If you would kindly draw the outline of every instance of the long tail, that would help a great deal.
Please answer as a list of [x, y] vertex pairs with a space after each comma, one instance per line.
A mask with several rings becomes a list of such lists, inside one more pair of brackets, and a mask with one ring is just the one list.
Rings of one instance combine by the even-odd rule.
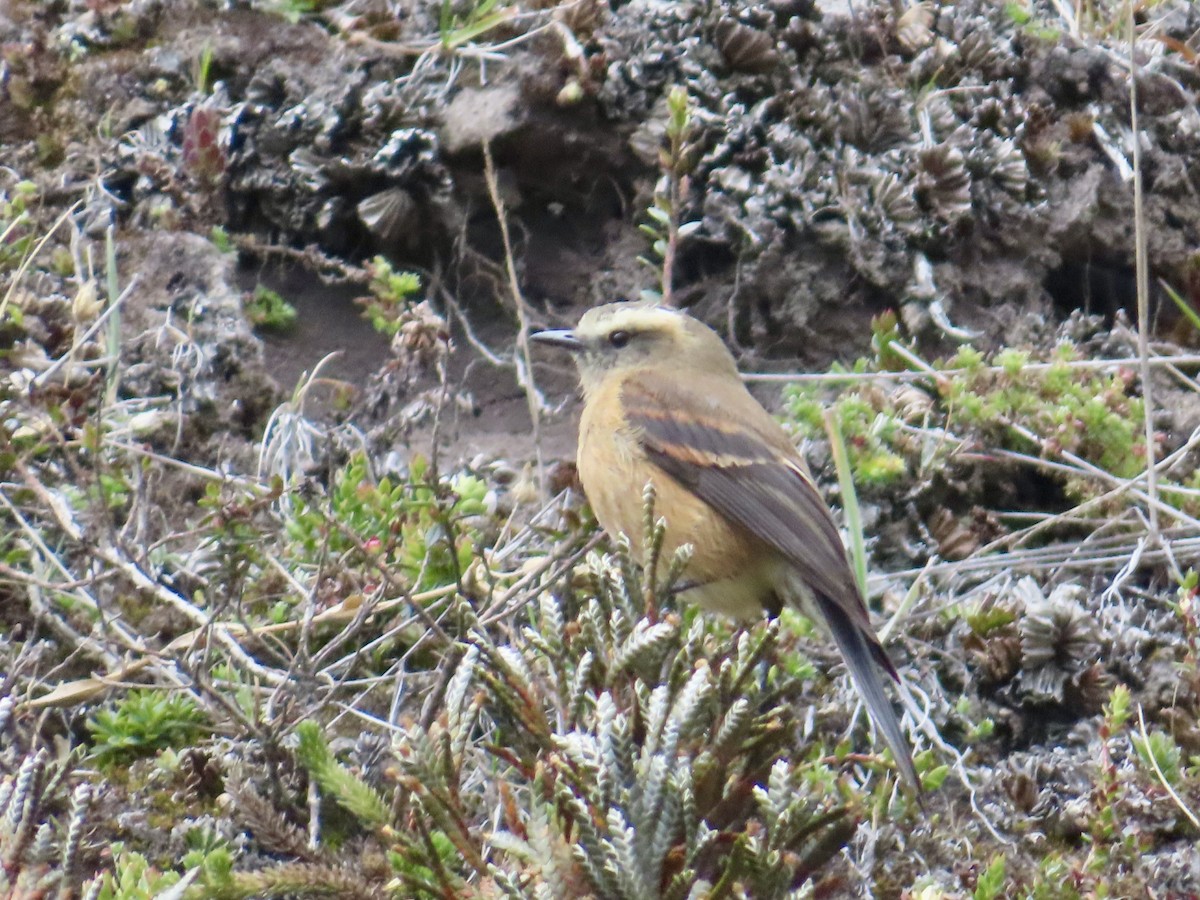
[[919, 798], [922, 791], [920, 781], [912, 761], [910, 744], [904, 735], [892, 704], [885, 691], [883, 673], [887, 673], [898, 682], [898, 674], [882, 647], [873, 637], [865, 634], [836, 603], [823, 596], [816, 596], [817, 605], [846, 663], [855, 685], [866, 704], [873, 720], [891, 751], [902, 776]]

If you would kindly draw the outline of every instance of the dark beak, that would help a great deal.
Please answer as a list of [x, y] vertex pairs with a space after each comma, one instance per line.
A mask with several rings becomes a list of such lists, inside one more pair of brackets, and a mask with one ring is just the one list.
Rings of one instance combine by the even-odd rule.
[[582, 350], [583, 345], [571, 330], [565, 329], [547, 330], [533, 333], [529, 336], [531, 340], [540, 343], [574, 352]]

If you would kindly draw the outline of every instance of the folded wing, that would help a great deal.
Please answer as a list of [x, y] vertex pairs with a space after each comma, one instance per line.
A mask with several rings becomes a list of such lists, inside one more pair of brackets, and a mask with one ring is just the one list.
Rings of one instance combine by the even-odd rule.
[[622, 400], [626, 421], [637, 430], [649, 460], [727, 519], [750, 532], [778, 552], [812, 593], [818, 612], [836, 642], [859, 689], [907, 781], [915, 787], [919, 784], [911, 762], [910, 749], [884, 690], [879, 668], [898, 680], [897, 672], [875, 635], [833, 518], [787, 434], [739, 385], [716, 378], [679, 386], [673, 378], [642, 375], [630, 378], [623, 386]]

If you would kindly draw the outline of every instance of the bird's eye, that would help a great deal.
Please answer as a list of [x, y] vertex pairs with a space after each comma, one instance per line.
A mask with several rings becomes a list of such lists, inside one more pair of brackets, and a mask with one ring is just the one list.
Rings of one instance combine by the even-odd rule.
[[609, 343], [615, 348], [619, 349], [625, 347], [629, 342], [631, 338], [631, 334], [627, 331], [622, 330], [612, 331], [608, 338]]

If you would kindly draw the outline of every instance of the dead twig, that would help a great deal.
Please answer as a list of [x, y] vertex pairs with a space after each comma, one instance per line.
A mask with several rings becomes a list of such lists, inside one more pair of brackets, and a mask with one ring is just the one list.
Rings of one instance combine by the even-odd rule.
[[545, 497], [547, 488], [546, 475], [541, 444], [540, 415], [548, 406], [536, 385], [529, 344], [530, 325], [527, 305], [519, 285], [505, 207], [499, 189], [497, 176], [489, 142], [483, 141], [483, 149], [485, 168], [485, 179], [489, 194], [500, 228], [505, 257], [505, 267], [509, 288], [518, 319], [519, 328], [515, 358], [518, 380], [526, 395], [530, 415], [541, 495]]

